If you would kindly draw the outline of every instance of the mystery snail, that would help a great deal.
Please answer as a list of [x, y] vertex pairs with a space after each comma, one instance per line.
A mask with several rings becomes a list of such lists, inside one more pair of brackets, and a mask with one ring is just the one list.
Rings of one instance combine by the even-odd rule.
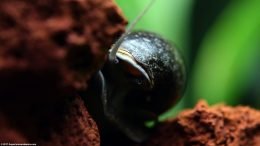
[[[181, 97], [185, 84], [186, 75], [183, 60], [177, 49], [168, 42], [158, 35], [150, 32], [142, 31], [131, 32], [132, 28], [149, 7], [149, 4], [139, 16], [136, 20], [136, 22], [129, 26], [129, 28], [112, 47], [109, 52], [108, 59], [101, 71], [99, 71], [93, 80], [92, 87], [88, 90], [92, 90], [92, 96], [97, 96], [95, 100], [95, 104], [87, 99], [86, 103], [94, 109], [92, 114], [100, 127], [106, 127], [107, 123], [103, 121], [107, 121], [116, 127], [129, 138], [136, 142], [141, 142], [149, 136], [151, 129], [146, 126], [144, 122], [151, 121], [157, 122], [160, 114], [164, 112], [175, 104], [177, 100]], [[102, 109], [96, 109], [98, 102]], [[101, 115], [97, 115], [96, 113], [102, 113]]]

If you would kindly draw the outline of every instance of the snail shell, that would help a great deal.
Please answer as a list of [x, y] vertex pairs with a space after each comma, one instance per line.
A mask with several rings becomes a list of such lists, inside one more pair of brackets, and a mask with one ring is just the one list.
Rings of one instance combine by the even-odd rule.
[[157, 121], [159, 115], [174, 105], [181, 96], [185, 85], [185, 79], [186, 75], [183, 60], [176, 48], [159, 36], [150, 32], [138, 31], [136, 32], [132, 32], [125, 36], [125, 37], [118, 49], [116, 53], [116, 61], [110, 62], [107, 63], [102, 71], [106, 82], [106, 92], [102, 98], [105, 116], [129, 137], [135, 141], [140, 142], [148, 137], [151, 129], [145, 126], [145, 121]]

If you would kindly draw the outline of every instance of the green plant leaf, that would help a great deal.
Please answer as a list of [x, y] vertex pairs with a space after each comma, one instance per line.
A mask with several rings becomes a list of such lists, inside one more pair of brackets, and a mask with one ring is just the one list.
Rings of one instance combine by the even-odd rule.
[[259, 53], [258, 48], [254, 46], [259, 40], [260, 16], [259, 10], [260, 6], [260, 1], [255, 0], [245, 1], [239, 0], [241, 1], [233, 1], [230, 6], [226, 8], [226, 9], [204, 39], [195, 65], [192, 88], [193, 89], [195, 98], [205, 98], [210, 103], [225, 102], [229, 104], [237, 104], [237, 98], [241, 90], [245, 88], [247, 79], [250, 71], [250, 67], [254, 60], [253, 58], [255, 53]]

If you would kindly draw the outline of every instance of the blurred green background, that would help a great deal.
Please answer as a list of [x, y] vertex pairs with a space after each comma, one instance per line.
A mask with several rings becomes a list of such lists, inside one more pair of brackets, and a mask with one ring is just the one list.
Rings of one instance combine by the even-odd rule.
[[[255, 108], [260, 109], [260, 0], [167, 0], [157, 0], [149, 10], [137, 24], [134, 30], [148, 30], [159, 34], [177, 45], [185, 58], [188, 76], [188, 85], [184, 97], [177, 105], [161, 116], [161, 120], [174, 116], [183, 109], [193, 107], [199, 99], [205, 99], [210, 105], [218, 103], [225, 103], [229, 105], [247, 105]], [[150, 0], [116, 0], [127, 19], [131, 22], [142, 10]]]

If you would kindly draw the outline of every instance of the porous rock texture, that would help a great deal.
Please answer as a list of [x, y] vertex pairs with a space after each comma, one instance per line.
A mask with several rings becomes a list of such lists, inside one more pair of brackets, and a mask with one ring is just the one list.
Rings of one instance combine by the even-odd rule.
[[99, 133], [96, 125], [88, 113], [81, 98], [77, 96], [76, 91], [87, 88], [89, 80], [94, 72], [100, 68], [106, 59], [106, 55], [110, 47], [113, 43], [124, 30], [126, 22], [113, 0], [1, 0], [0, 3], [0, 114], [0, 143], [34, 143], [38, 145], [53, 145], [57, 146], [62, 145], [92, 145], [99, 145]]
[[182, 112], [175, 118], [167, 121], [163, 123], [159, 126], [157, 130], [145, 143], [141, 144], [143, 146], [260, 146], [260, 111], [248, 107], [242, 106], [232, 107], [224, 105], [217, 105], [209, 107], [205, 101], [200, 101], [194, 109], [187, 110]]

